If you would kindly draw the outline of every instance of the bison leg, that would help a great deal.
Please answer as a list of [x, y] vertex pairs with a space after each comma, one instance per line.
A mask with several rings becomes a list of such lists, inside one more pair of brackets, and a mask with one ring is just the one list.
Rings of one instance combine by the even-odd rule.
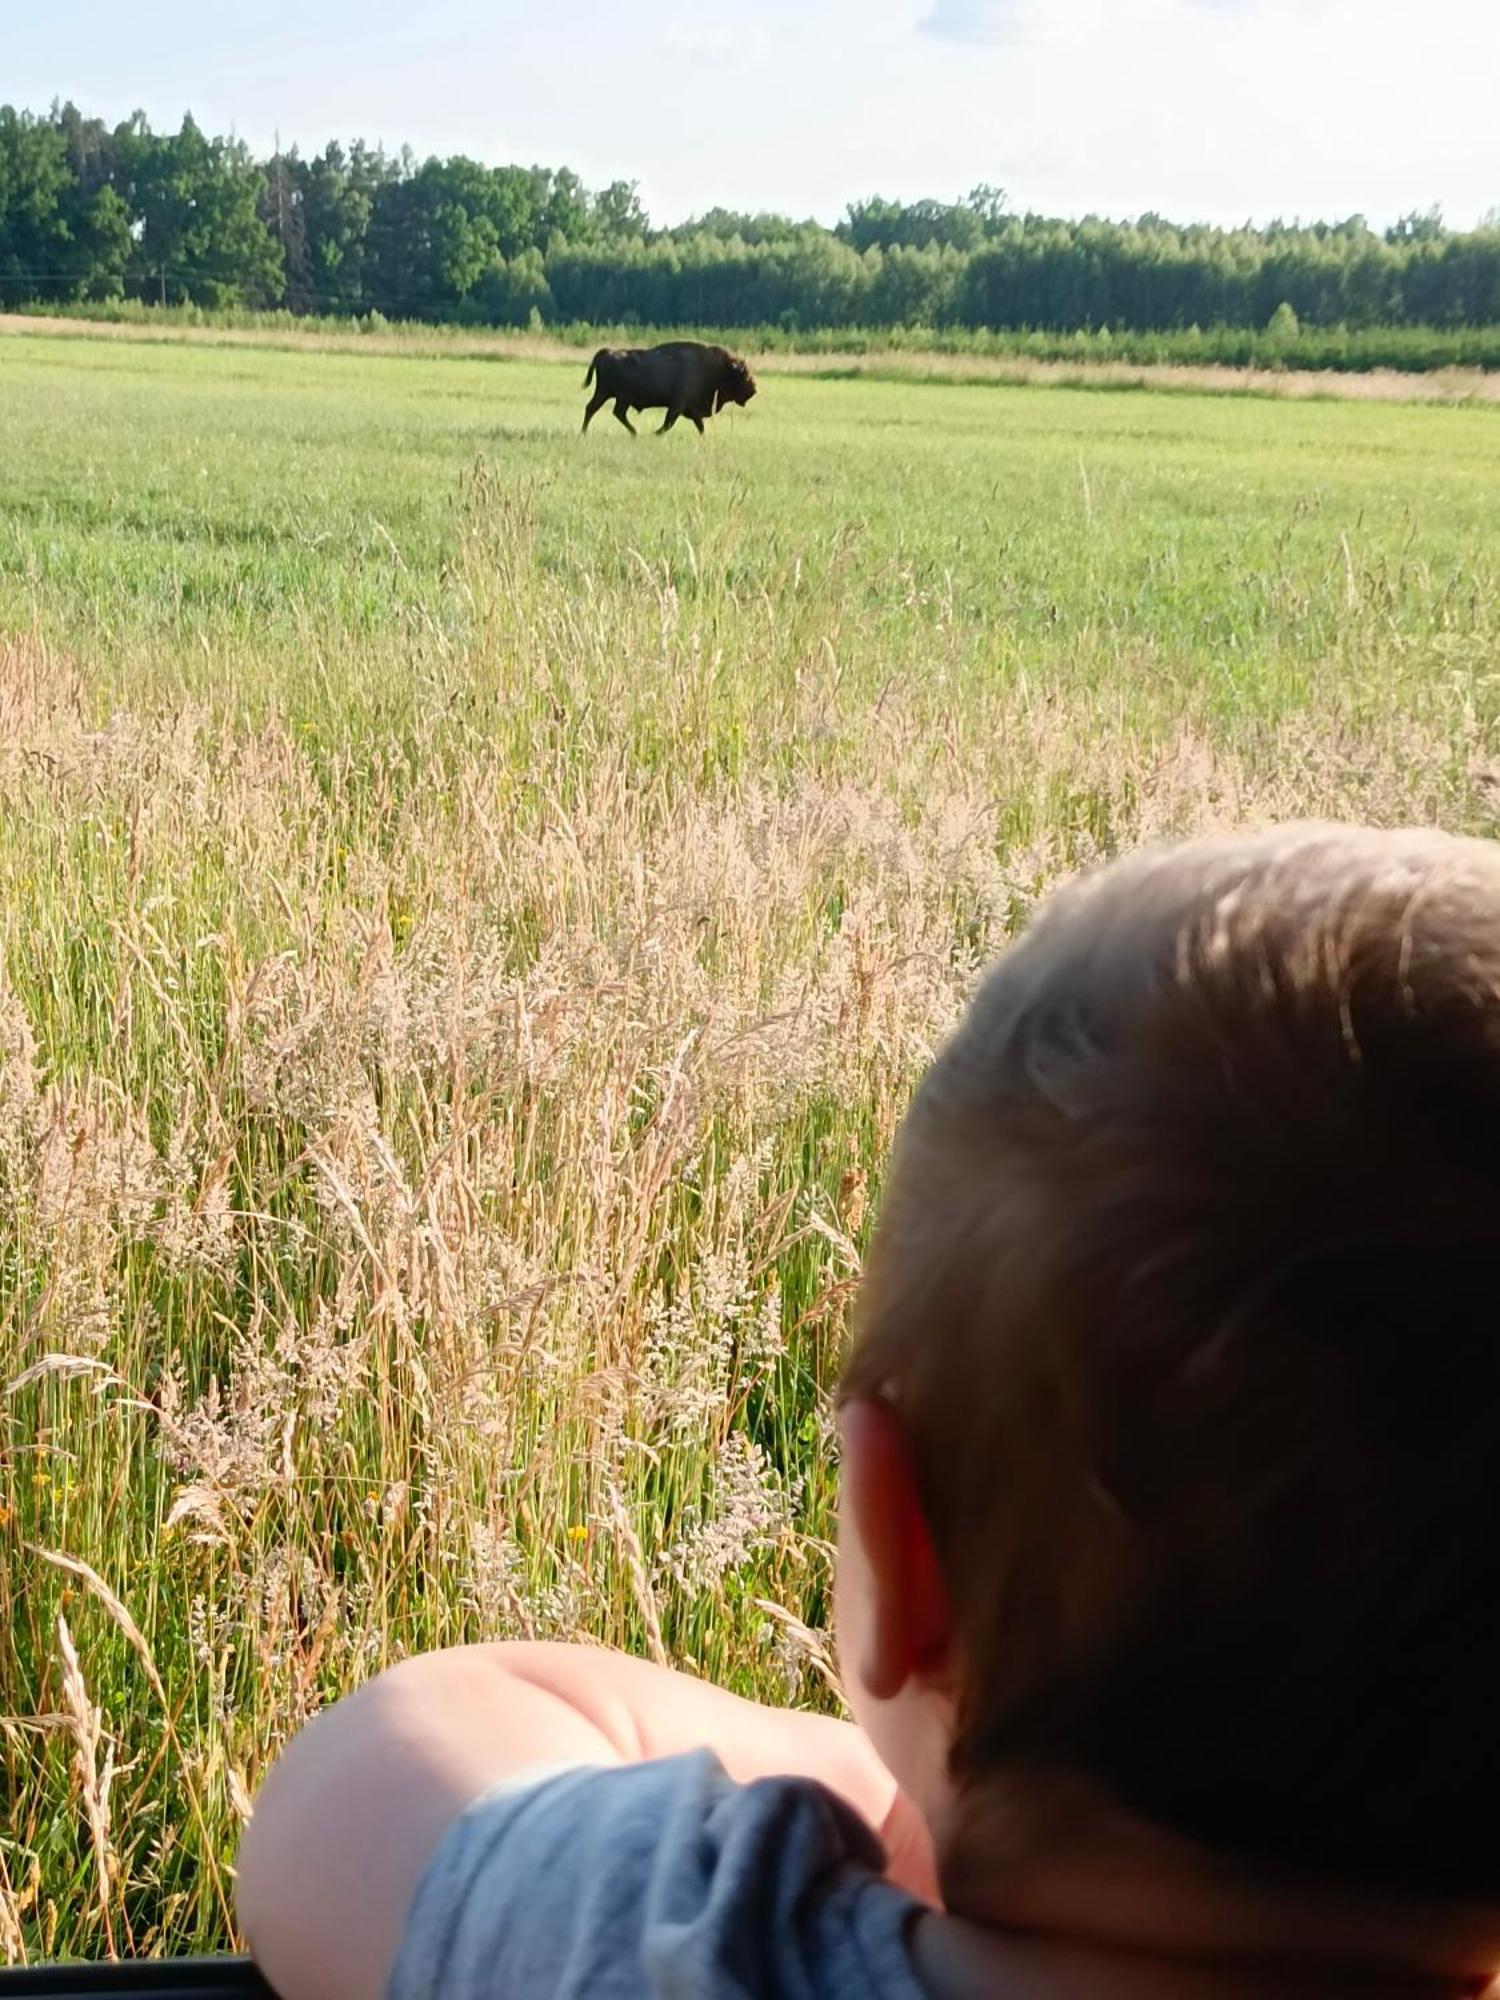
[[670, 408], [657, 433], [659, 435], [665, 434], [675, 425], [682, 413], [676, 406]]
[[705, 435], [705, 429], [704, 422], [701, 416], [693, 414], [690, 420], [695, 424], [698, 434], [701, 436]]
[[598, 411], [608, 400], [608, 395], [597, 391], [588, 404], [583, 417], [582, 430], [586, 432], [592, 419]]
[[623, 425], [632, 436], [638, 435], [630, 421], [629, 411], [630, 407], [623, 398], [615, 401], [613, 413], [618, 421]]

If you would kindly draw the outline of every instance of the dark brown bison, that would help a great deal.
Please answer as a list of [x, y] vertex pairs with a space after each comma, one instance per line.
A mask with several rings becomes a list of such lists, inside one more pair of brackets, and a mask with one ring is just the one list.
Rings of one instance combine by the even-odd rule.
[[717, 413], [725, 403], [747, 404], [757, 389], [746, 362], [723, 348], [691, 341], [676, 341], [646, 349], [601, 349], [593, 356], [583, 386], [594, 388], [583, 418], [583, 431], [603, 404], [613, 401], [615, 418], [633, 435], [638, 435], [630, 421], [630, 411], [664, 407], [667, 413], [658, 434], [669, 431], [683, 415], [690, 419], [702, 436], [705, 418]]

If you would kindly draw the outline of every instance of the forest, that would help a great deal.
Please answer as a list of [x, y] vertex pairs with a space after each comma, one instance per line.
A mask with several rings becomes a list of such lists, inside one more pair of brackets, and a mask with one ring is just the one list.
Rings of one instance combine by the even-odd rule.
[[592, 189], [569, 169], [503, 165], [332, 142], [310, 157], [293, 148], [259, 159], [240, 138], [208, 135], [187, 115], [176, 132], [155, 132], [141, 113], [113, 127], [62, 102], [41, 114], [0, 106], [0, 305], [65, 308], [121, 302], [502, 326], [770, 327], [789, 334], [846, 328], [1173, 332], [1212, 328], [1474, 328], [1500, 324], [1500, 209], [1471, 231], [1450, 230], [1436, 211], [1414, 211], [1382, 231], [1362, 217], [1225, 229], [1158, 217], [1060, 219], [1014, 209], [1001, 189], [981, 185], [963, 202], [861, 200], [836, 224], [714, 209], [673, 227], [655, 227], [629, 181]]

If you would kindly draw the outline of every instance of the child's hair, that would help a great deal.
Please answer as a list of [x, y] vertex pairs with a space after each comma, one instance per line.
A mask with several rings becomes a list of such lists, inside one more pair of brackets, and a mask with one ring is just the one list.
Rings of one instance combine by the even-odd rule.
[[1136, 1815], [1277, 1878], [1446, 1900], [1494, 1900], [1500, 1885], [1500, 853], [1480, 841], [1310, 825], [1144, 853], [1061, 893], [993, 973], [920, 1089], [896, 1149], [843, 1393], [884, 1397], [903, 1418], [956, 1621], [959, 1695], [956, 1778], [1040, 1769], [1086, 1776]]

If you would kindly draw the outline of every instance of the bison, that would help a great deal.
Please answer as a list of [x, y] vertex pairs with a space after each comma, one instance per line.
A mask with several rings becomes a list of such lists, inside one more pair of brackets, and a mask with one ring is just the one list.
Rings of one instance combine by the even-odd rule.
[[702, 436], [705, 418], [718, 412], [727, 402], [745, 406], [757, 391], [747, 363], [722, 347], [678, 340], [647, 349], [600, 349], [593, 357], [583, 384], [594, 391], [583, 416], [583, 432], [602, 405], [613, 400], [615, 417], [633, 435], [638, 435], [630, 421], [630, 411], [664, 407], [667, 413], [658, 434], [671, 430], [680, 417], [688, 416]]

